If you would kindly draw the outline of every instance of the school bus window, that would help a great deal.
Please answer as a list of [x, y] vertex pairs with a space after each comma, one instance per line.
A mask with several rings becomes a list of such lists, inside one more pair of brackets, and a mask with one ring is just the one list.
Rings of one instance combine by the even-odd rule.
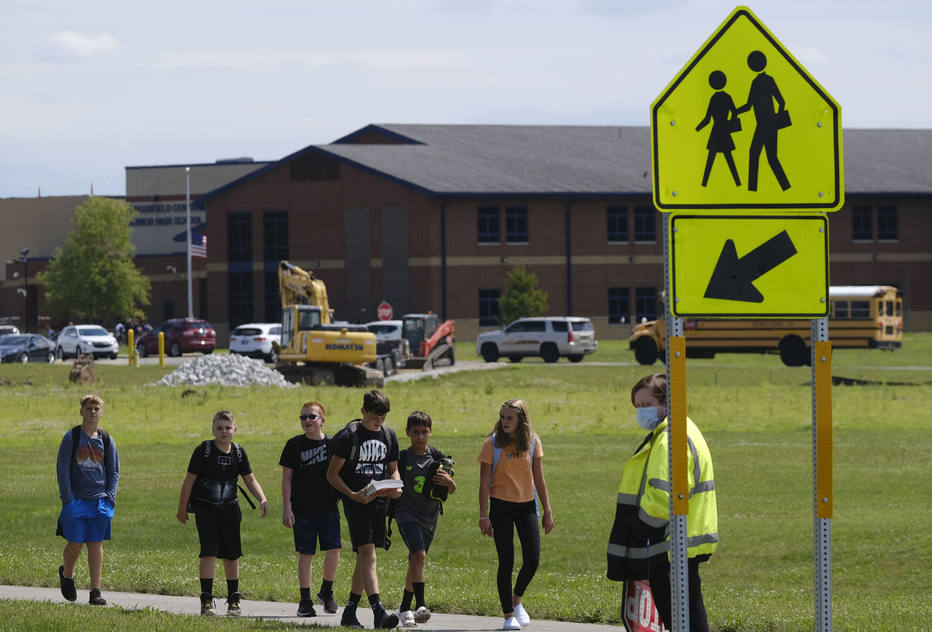
[[844, 319], [848, 318], [848, 302], [839, 300], [834, 302], [835, 308], [835, 318]]
[[852, 319], [859, 319], [870, 318], [870, 301], [852, 301], [850, 314]]
[[902, 305], [900, 301], [897, 301], [895, 305], [895, 315], [897, 316], [901, 316], [901, 311]]
[[885, 312], [887, 316], [893, 316], [894, 314], [894, 310], [893, 301], [886, 301], [885, 304]]

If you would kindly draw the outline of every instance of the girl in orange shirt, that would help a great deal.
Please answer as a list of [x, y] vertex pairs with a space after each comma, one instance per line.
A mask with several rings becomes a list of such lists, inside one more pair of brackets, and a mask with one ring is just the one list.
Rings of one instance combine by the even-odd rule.
[[[530, 623], [530, 618], [522, 604], [522, 596], [538, 568], [540, 552], [540, 533], [537, 521], [537, 508], [535, 493], [539, 498], [542, 511], [541, 521], [545, 534], [549, 534], [554, 525], [550, 502], [542, 467], [543, 450], [539, 437], [531, 431], [527, 406], [521, 399], [512, 399], [502, 404], [498, 420], [493, 431], [485, 440], [480, 452], [479, 525], [481, 533], [494, 538], [498, 557], [497, 587], [504, 616], [503, 630], [519, 630]], [[522, 564], [513, 588], [511, 582], [514, 563], [513, 538], [516, 529], [522, 549]]]

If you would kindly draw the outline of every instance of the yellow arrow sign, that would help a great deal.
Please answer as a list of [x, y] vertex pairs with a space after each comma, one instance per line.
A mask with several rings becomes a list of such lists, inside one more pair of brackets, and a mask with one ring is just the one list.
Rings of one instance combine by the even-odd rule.
[[669, 286], [673, 297], [672, 310], [676, 317], [725, 317], [822, 318], [828, 314], [828, 218], [822, 214], [784, 216], [770, 215], [691, 215], [676, 213], [670, 217], [669, 248], [671, 258]]
[[844, 203], [843, 164], [840, 106], [748, 9], [737, 7], [652, 104], [651, 118], [654, 204], [661, 212], [683, 209], [776, 209], [782, 211], [838, 211]]

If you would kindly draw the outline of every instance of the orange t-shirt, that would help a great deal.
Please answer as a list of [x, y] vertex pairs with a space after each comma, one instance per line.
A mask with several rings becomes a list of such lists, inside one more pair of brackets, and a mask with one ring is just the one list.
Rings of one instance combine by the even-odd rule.
[[[510, 502], [528, 502], [535, 500], [535, 491], [530, 454], [530, 450], [518, 455], [515, 454], [515, 444], [509, 444], [503, 448], [491, 482], [490, 496], [502, 500]], [[477, 459], [482, 463], [493, 464], [493, 448], [491, 435], [485, 441]], [[531, 440], [536, 442], [534, 453], [535, 459], [543, 456], [542, 445], [539, 438], [536, 434], [532, 434]]]

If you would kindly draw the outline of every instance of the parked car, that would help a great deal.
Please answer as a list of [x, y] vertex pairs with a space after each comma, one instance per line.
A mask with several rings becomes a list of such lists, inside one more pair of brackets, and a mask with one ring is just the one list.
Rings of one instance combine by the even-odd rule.
[[42, 335], [34, 334], [11, 334], [0, 337], [0, 361], [5, 363], [18, 362], [46, 362], [51, 363], [55, 361], [55, 355], [52, 343]]
[[10, 325], [0, 325], [0, 336], [12, 334], [19, 334], [20, 332], [18, 328], [14, 326]]
[[278, 354], [273, 343], [281, 344], [281, 323], [251, 323], [238, 326], [230, 335], [229, 346], [231, 354], [237, 354], [257, 358], [262, 358], [271, 363], [276, 363], [278, 359]]
[[68, 358], [86, 354], [91, 355], [95, 358], [108, 357], [115, 360], [118, 355], [119, 344], [114, 336], [101, 326], [90, 324], [81, 325], [70, 325], [62, 329], [56, 339], [54, 345], [57, 357], [62, 360]]
[[161, 331], [164, 335], [164, 347], [167, 354], [173, 357], [177, 357], [187, 352], [200, 352], [204, 354], [212, 353], [216, 344], [216, 332], [206, 320], [178, 318], [168, 320], [141, 336], [135, 344], [139, 357], [145, 357], [149, 355], [158, 353], [158, 335]]
[[487, 362], [492, 362], [506, 356], [513, 362], [519, 362], [526, 357], [542, 357], [547, 363], [557, 362], [560, 357], [567, 357], [572, 362], [580, 362], [584, 355], [594, 353], [598, 347], [595, 331], [590, 319], [579, 317], [539, 317], [519, 319], [506, 326], [504, 330], [481, 333], [477, 338], [476, 351]]
[[379, 320], [366, 323], [368, 330], [376, 335], [377, 342], [381, 342], [399, 340], [402, 338], [403, 320]]

